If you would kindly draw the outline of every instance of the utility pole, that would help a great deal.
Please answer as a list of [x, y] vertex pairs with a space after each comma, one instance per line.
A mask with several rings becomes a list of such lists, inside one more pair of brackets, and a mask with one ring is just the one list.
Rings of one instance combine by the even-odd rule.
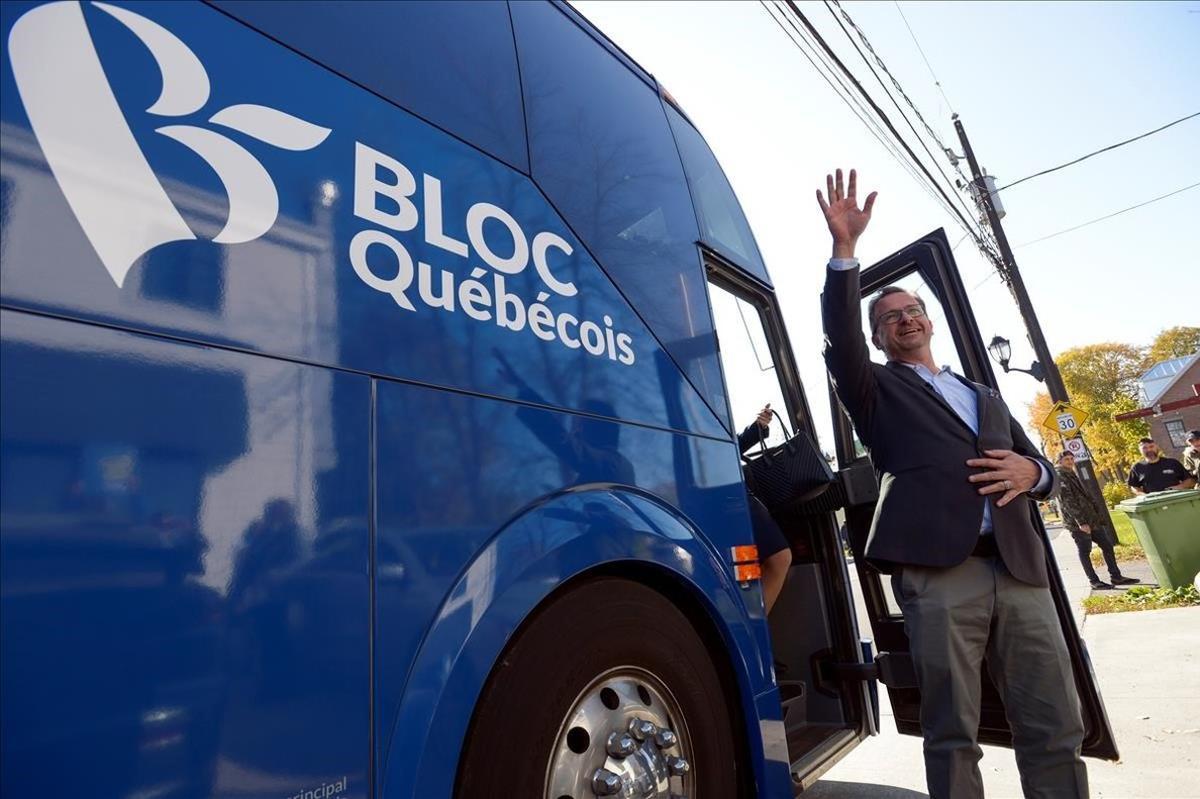
[[1025, 287], [999, 216], [994, 206], [991, 193], [986, 186], [982, 172], [958, 115], [954, 114], [952, 118], [971, 170], [974, 185], [976, 189], [975, 197], [985, 213], [997, 241], [1007, 274], [1007, 281], [1017, 304], [1036, 358], [1045, 370], [1045, 382], [1052, 401], [1065, 403], [1069, 398], [1058, 369], [1051, 355]]
[[[960, 118], [954, 113], [952, 119], [971, 170], [976, 200], [984, 212], [998, 244], [1006, 274], [1007, 282], [1017, 304], [1037, 361], [1042, 365], [1047, 389], [1052, 402], [1069, 402], [1069, 396], [1057, 366], [1051, 354], [1019, 270], [1013, 253], [993, 202], [992, 194], [987, 185]], [[1102, 506], [1106, 507], [1091, 458], [1076, 463], [1076, 471], [1084, 486]]]

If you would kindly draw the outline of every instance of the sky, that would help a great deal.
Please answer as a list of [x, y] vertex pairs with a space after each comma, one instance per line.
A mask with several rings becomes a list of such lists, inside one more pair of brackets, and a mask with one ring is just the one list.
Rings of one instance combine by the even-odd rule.
[[[674, 96], [709, 142], [738, 194], [774, 281], [794, 351], [824, 443], [829, 446], [819, 302], [830, 239], [813, 194], [834, 167], [859, 169], [861, 197], [874, 188], [880, 192], [870, 227], [857, 247], [864, 267], [941, 226], [954, 244], [964, 230], [879, 143], [757, 2], [614, 2], [578, 0], [572, 4], [644, 67]], [[900, 6], [951, 105], [940, 94], [895, 2], [848, 2], [843, 5], [940, 138], [962, 154], [949, 114], [959, 113], [982, 167], [1003, 185], [1200, 110], [1200, 1], [1116, 3], [901, 2]], [[1002, 192], [1007, 234], [1052, 352], [1109, 340], [1145, 346], [1167, 326], [1200, 325], [1200, 187], [1041, 243], [1025, 243], [1200, 181], [1200, 116], [1135, 143]], [[1012, 297], [969, 240], [953, 251], [984, 337], [1000, 334], [1012, 341], [1012, 366], [1028, 366], [1034, 357]], [[800, 3], [801, 9], [900, 128], [898, 113], [824, 3]], [[999, 376], [1001, 391], [1021, 422], [1040, 384], [1020, 373]], [[938, 337], [935, 319], [934, 358], [952, 363], [950, 342]]]

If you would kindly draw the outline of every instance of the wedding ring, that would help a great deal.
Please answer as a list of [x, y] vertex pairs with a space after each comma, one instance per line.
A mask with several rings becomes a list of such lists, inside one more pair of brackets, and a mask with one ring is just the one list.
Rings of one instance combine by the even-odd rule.
[[1005, 490], [1011, 490], [1012, 488], [1012, 484], [1010, 480], [1005, 480], [1004, 482], [1004, 486]]

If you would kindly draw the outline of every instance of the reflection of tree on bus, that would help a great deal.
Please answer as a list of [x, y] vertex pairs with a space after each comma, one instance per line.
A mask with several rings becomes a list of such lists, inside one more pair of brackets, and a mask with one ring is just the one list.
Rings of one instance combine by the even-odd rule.
[[[583, 401], [581, 410], [596, 417], [577, 415], [569, 426], [559, 421], [557, 414], [522, 406], [517, 412], [517, 417], [538, 439], [548, 449], [574, 472], [576, 484], [600, 482], [635, 485], [635, 470], [631, 463], [619, 450], [620, 424], [611, 420], [616, 418], [615, 408], [606, 401], [593, 399]], [[493, 349], [493, 354], [500, 363], [499, 376], [516, 387], [521, 399], [543, 405], [549, 404], [521, 378], [502, 354]]]
[[[769, 614], [783, 586], [792, 558], [790, 544], [764, 504], [752, 494], [747, 494], [754, 536], [762, 569], [762, 584], [765, 606]], [[768, 402], [757, 416], [756, 420], [738, 435], [739, 452], [744, 453], [768, 437], [772, 412]]]

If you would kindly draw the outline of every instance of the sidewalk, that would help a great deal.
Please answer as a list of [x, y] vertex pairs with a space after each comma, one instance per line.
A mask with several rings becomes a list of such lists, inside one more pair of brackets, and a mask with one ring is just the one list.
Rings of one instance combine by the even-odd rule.
[[[1092, 796], [1108, 799], [1200, 799], [1200, 607], [1083, 616], [1078, 603], [1091, 592], [1069, 533], [1052, 531], [1052, 547], [1089, 651], [1122, 759], [1116, 763], [1087, 759]], [[884, 688], [880, 735], [863, 743], [804, 795], [805, 799], [911, 799], [926, 796], [920, 738], [898, 735]], [[1010, 750], [985, 746], [980, 766], [989, 799], [1015, 799], [1022, 796], [1014, 758]], [[1152, 575], [1132, 564], [1127, 574], [1151, 583]], [[864, 635], [870, 630], [864, 616], [861, 622]]]

